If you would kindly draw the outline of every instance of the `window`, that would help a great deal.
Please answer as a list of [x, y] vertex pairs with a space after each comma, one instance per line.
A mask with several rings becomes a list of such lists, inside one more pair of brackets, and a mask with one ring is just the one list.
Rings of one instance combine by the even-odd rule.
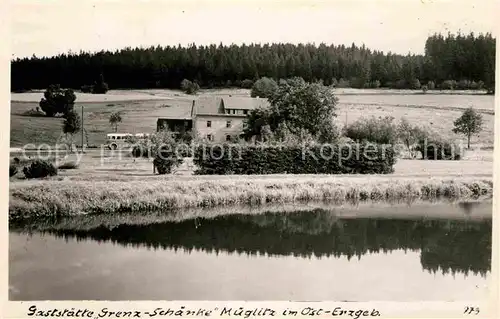
[[226, 141], [231, 141], [231, 136], [230, 135], [226, 135]]
[[236, 110], [234, 109], [232, 110], [233, 114], [236, 114]]
[[232, 124], [231, 121], [226, 121], [226, 128], [231, 128]]
[[226, 114], [231, 114], [231, 110], [230, 109], [226, 109]]
[[207, 121], [207, 127], [211, 127], [211, 123], [212, 125], [211, 121]]
[[210, 134], [208, 134], [207, 137], [208, 140], [211, 141], [213, 140], [213, 136]]
[[244, 110], [243, 113], [243, 114], [247, 115], [248, 114], [248, 110]]

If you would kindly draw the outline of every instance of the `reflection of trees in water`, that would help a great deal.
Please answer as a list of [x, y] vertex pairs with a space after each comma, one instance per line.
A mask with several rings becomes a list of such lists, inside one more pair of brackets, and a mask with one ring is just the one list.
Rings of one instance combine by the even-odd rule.
[[398, 249], [421, 251], [421, 262], [424, 268], [430, 271], [438, 270], [467, 273], [470, 271], [484, 275], [490, 270], [491, 248], [491, 220], [478, 221], [387, 219], [365, 218], [341, 219], [320, 209], [310, 212], [251, 215], [235, 215], [223, 216], [212, 219], [201, 219], [143, 225], [123, 225], [110, 229], [101, 227], [90, 230], [55, 230], [51, 232], [59, 236], [67, 236], [100, 241], [110, 241], [124, 245], [143, 246], [167, 249], [201, 250], [209, 252], [233, 252], [250, 254], [291, 255], [303, 257], [344, 256], [349, 259], [355, 256], [360, 257], [366, 253], [386, 252]]
[[462, 202], [458, 203], [458, 205], [463, 212], [467, 215], [471, 215], [475, 208], [479, 207], [481, 204], [481, 202]]

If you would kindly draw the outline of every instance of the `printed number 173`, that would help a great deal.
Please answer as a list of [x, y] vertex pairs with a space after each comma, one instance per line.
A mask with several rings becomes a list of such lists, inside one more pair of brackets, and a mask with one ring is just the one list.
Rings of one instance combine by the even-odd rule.
[[479, 307], [466, 307], [464, 313], [464, 314], [471, 315], [478, 315], [480, 311]]

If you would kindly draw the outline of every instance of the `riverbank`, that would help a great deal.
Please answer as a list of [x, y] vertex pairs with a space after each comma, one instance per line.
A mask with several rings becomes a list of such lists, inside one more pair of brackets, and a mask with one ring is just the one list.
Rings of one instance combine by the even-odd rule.
[[363, 178], [354, 178], [347, 176], [327, 176], [274, 175], [248, 178], [241, 176], [234, 178], [201, 179], [180, 177], [168, 179], [137, 180], [132, 183], [123, 181], [59, 181], [19, 182], [10, 184], [9, 220], [17, 220], [38, 217], [73, 216], [84, 214], [112, 214], [128, 212], [161, 211], [177, 209], [203, 207], [224, 207], [240, 205], [256, 206], [268, 203], [295, 203], [311, 201], [325, 201], [332, 205], [354, 204], [362, 202], [395, 202], [432, 201], [444, 199], [465, 201], [480, 198], [492, 199], [493, 190], [492, 178], [469, 177], [441, 178], [417, 177], [411, 178], [384, 176], [367, 176]]

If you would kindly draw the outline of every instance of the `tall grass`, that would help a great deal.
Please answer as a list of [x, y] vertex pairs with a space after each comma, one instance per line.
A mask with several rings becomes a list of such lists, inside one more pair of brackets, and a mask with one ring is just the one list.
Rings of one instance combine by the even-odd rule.
[[442, 179], [394, 179], [384, 178], [362, 179], [338, 179], [334, 177], [304, 178], [290, 176], [286, 178], [198, 180], [160, 180], [125, 182], [45, 181], [34, 183], [19, 183], [11, 184], [10, 191], [9, 220], [42, 216], [63, 216], [93, 213], [104, 213], [108, 214], [126, 212], [159, 211], [183, 208], [229, 206], [236, 205], [259, 205], [269, 203], [288, 203], [312, 201], [327, 201], [333, 204], [356, 203], [369, 201], [376, 202], [388, 202], [449, 199], [464, 200], [483, 196], [491, 199], [493, 187], [491, 179], [487, 180], [470, 178]]

